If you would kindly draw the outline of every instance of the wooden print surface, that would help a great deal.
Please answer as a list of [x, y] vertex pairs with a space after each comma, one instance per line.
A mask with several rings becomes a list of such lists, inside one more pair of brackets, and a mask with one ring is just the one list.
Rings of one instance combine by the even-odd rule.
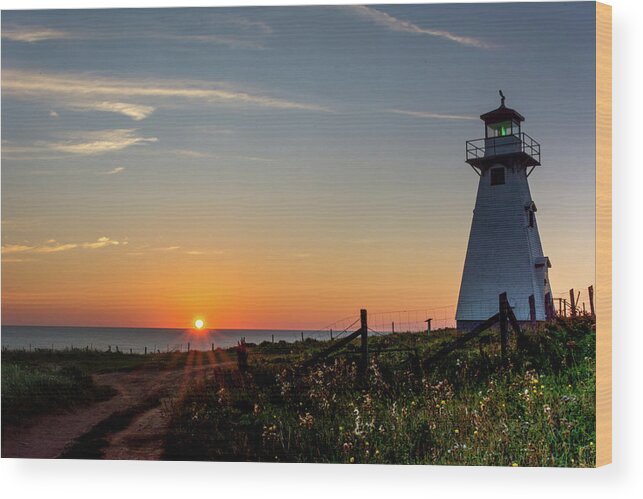
[[596, 233], [597, 320], [596, 324], [597, 342], [597, 466], [610, 463], [612, 456], [612, 350], [611, 344], [612, 326], [612, 271], [612, 233], [611, 229], [612, 205], [611, 191], [612, 157], [611, 139], [612, 127], [612, 84], [611, 80], [612, 70], [612, 40], [611, 6], [597, 3], [596, 9], [596, 153], [597, 191], [596, 222]]
[[594, 467], [611, 461], [610, 10], [592, 2], [39, 11], [4, 11], [2, 23], [2, 457], [555, 467]]

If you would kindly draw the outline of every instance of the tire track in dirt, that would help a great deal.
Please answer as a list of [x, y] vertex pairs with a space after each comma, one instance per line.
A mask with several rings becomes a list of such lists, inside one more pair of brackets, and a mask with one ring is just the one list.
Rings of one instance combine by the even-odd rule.
[[[158, 370], [141, 369], [129, 372], [116, 372], [94, 375], [95, 384], [112, 386], [118, 393], [112, 398], [72, 412], [45, 416], [34, 420], [31, 425], [24, 427], [6, 427], [2, 436], [2, 458], [59, 458], [82, 442], [82, 438], [103, 422], [103, 427], [97, 433], [103, 433], [99, 458], [108, 459], [159, 459], [162, 453], [164, 438], [168, 423], [162, 410], [162, 403], [153, 402], [180, 397], [196, 377], [205, 377], [210, 370], [233, 367], [232, 361], [214, 364], [206, 362], [197, 366], [195, 356], [202, 357], [202, 352], [195, 352], [182, 369]], [[129, 419], [125, 428], [116, 428], [110, 432], [109, 419], [117, 420], [120, 414]]]

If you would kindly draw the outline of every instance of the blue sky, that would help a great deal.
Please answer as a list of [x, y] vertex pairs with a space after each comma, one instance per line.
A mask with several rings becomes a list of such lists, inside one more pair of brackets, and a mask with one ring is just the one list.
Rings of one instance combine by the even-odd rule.
[[[551, 259], [554, 292], [592, 284], [594, 263], [594, 3], [580, 3], [474, 4], [116, 10], [4, 11], [2, 18], [2, 188], [4, 313], [18, 323], [35, 314], [47, 323], [61, 289], [93, 291], [132, 324], [134, 312], [114, 294], [100, 295], [107, 283], [150, 267], [148, 274], [130, 278], [153, 285], [151, 269], [183, 264], [194, 275], [227, 283], [225, 291], [201, 290], [208, 298], [196, 308], [218, 299], [229, 307], [266, 302], [260, 313], [297, 307], [309, 315], [315, 304], [330, 317], [365, 301], [384, 308], [410, 305], [443, 306], [455, 303], [478, 178], [463, 161], [465, 141], [485, 134], [478, 115], [498, 106], [498, 88], [527, 120], [523, 129], [542, 144], [543, 164], [530, 178], [545, 252]], [[167, 275], [168, 299], [189, 307], [188, 286]], [[370, 289], [360, 297], [349, 293], [335, 300], [337, 288], [358, 280]], [[64, 311], [49, 321], [87, 323], [100, 312], [79, 316]], [[275, 300], [242, 285], [252, 279], [254, 286], [286, 290]], [[271, 325], [283, 326], [277, 313]]]

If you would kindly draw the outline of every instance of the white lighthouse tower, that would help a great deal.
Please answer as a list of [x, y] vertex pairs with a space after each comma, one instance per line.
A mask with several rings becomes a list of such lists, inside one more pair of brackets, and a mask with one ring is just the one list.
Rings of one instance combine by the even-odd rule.
[[485, 138], [466, 141], [466, 161], [480, 177], [456, 313], [457, 327], [464, 330], [470, 329], [498, 312], [498, 296], [505, 291], [518, 321], [533, 322], [546, 320], [552, 315], [553, 303], [548, 273], [551, 263], [543, 253], [536, 218], [536, 206], [529, 191], [528, 177], [540, 163], [540, 145], [520, 129], [525, 118], [516, 111], [505, 106], [505, 98], [501, 91], [501, 106], [479, 117], [485, 122]]

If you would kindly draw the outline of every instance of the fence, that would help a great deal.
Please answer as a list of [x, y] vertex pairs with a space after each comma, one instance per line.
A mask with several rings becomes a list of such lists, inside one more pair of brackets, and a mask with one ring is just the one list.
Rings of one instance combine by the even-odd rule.
[[565, 317], [574, 317], [578, 315], [589, 315], [595, 318], [594, 297], [594, 289], [591, 284], [587, 289], [586, 294], [581, 292], [580, 290], [570, 289], [568, 293], [563, 293], [555, 295], [553, 299], [554, 306], [557, 307], [556, 312], [558, 316]]
[[[461, 347], [468, 342], [478, 337], [484, 332], [496, 324], [499, 324], [501, 353], [503, 363], [507, 363], [509, 351], [509, 327], [511, 327], [518, 336], [518, 345], [523, 344], [523, 332], [508, 300], [507, 293], [501, 293], [498, 297], [497, 306], [499, 311], [479, 324], [470, 331], [444, 346], [423, 360], [423, 364], [425, 368], [440, 360], [453, 351]], [[367, 383], [367, 374], [369, 351], [368, 339], [369, 331], [374, 332], [369, 326], [367, 309], [361, 309], [360, 314], [360, 326], [356, 331], [352, 332], [342, 339], [333, 342], [328, 348], [316, 353], [311, 357], [300, 364], [299, 369], [303, 370], [321, 361], [337, 351], [347, 346], [353, 341], [359, 338], [360, 344], [359, 378], [362, 385]], [[377, 352], [384, 352], [388, 350], [380, 350]]]

